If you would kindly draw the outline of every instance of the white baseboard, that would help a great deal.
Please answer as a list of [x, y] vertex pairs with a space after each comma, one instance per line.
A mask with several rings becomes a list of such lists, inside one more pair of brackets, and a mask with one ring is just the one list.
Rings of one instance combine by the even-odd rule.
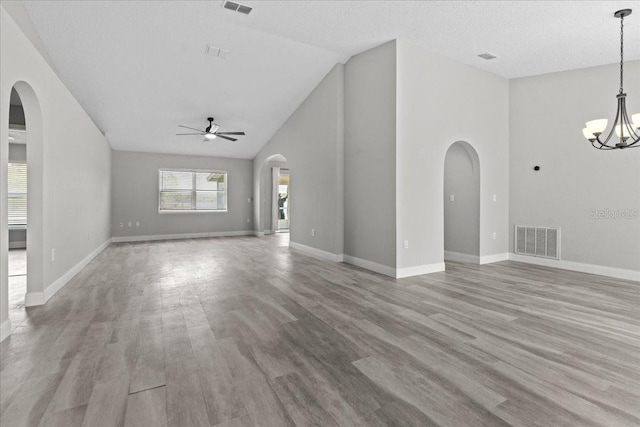
[[500, 254], [495, 254], [482, 256], [481, 255], [479, 264], [487, 264], [504, 261], [509, 260], [509, 253], [498, 253]]
[[125, 242], [139, 242], [148, 241], [167, 240], [190, 239], [200, 238], [221, 237], [246, 236], [251, 235], [260, 236], [260, 232], [251, 231], [247, 230], [248, 231], [235, 231], [213, 232], [191, 233], [177, 234], [155, 235], [127, 236], [113, 237], [112, 240], [114, 243]]
[[509, 253], [509, 260], [544, 266], [587, 273], [607, 276], [620, 279], [640, 281], [640, 271], [630, 270], [604, 266], [561, 260], [555, 260], [536, 257], [519, 255], [519, 254]]
[[96, 256], [110, 245], [113, 239], [108, 239], [90, 253], [83, 259], [71, 268], [55, 281], [45, 288], [44, 292], [37, 292], [27, 293], [25, 296], [25, 306], [29, 307], [43, 305], [63, 287], [78, 273], [92, 261]]
[[343, 254], [336, 254], [325, 251], [298, 243], [290, 241], [289, 244], [289, 248], [293, 249], [300, 252], [323, 259], [336, 262], [343, 262]]
[[367, 269], [377, 273], [382, 274], [394, 278], [396, 277], [396, 268], [384, 265], [370, 261], [358, 258], [350, 255], [344, 254], [343, 257], [343, 262]]
[[26, 247], [27, 242], [25, 241], [12, 241], [14, 242], [9, 242], [9, 249], [25, 249]]
[[257, 237], [264, 237], [265, 235], [265, 233], [264, 232], [254, 231], [253, 230], [253, 235]]
[[44, 292], [30, 292], [32, 293], [27, 292], [25, 295], [25, 306], [28, 307], [39, 306], [45, 304], [46, 300]]
[[11, 324], [10, 319], [7, 319], [1, 323], [0, 324], [0, 342], [1, 342], [9, 336], [11, 335]]
[[396, 269], [395, 278], [403, 278], [433, 273], [445, 271], [445, 262], [440, 263], [428, 264], [416, 266], [400, 268]]
[[479, 264], [480, 262], [480, 256], [474, 255], [444, 250], [444, 260], [449, 261]]

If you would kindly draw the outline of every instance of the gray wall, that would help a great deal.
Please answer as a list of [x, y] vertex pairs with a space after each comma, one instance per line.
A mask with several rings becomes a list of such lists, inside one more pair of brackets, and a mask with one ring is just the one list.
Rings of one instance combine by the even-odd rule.
[[[463, 142], [456, 142], [448, 150], [445, 158], [444, 181], [444, 250], [462, 254], [479, 256], [480, 223], [480, 176], [479, 165], [474, 160], [475, 153], [467, 151], [473, 149], [465, 146]], [[454, 202], [449, 198], [454, 195]]]
[[[224, 233], [248, 231], [252, 230], [252, 224], [246, 220], [252, 218], [252, 204], [249, 200], [252, 196], [252, 160], [158, 154], [118, 151], [112, 151], [112, 233], [113, 237], [146, 236], [216, 232]], [[228, 174], [228, 211], [207, 213], [158, 213], [158, 175], [161, 168], [225, 170]], [[136, 222], [140, 222], [140, 226], [136, 226]], [[120, 223], [125, 224], [121, 229]], [[130, 221], [132, 226], [127, 226]]]
[[[560, 226], [562, 230], [561, 256], [563, 260], [640, 271], [640, 213], [633, 219], [620, 217], [598, 219], [599, 212], [608, 217], [607, 211], [628, 210], [640, 212], [640, 149], [619, 150], [604, 152], [593, 149], [581, 133], [586, 121], [602, 118], [612, 121], [615, 114], [619, 74], [618, 64], [510, 80], [510, 211], [511, 251], [513, 251], [513, 225]], [[625, 63], [625, 90], [628, 94], [627, 109], [630, 114], [640, 112], [640, 61]], [[538, 173], [532, 169], [535, 165], [542, 167]]]
[[[260, 232], [269, 227], [269, 218], [263, 218], [262, 205], [271, 198], [270, 171], [266, 173], [271, 157], [278, 154], [285, 157], [290, 172], [291, 186], [290, 190], [292, 218], [290, 226], [290, 241], [333, 254], [342, 254], [343, 246], [343, 223], [344, 205], [343, 190], [344, 116], [343, 112], [344, 66], [339, 63], [331, 70], [265, 146], [254, 160], [254, 197], [256, 201], [254, 212], [255, 230]], [[311, 236], [311, 229], [317, 230], [315, 237]]]
[[[6, 12], [4, 1], [0, 13], [0, 161], [0, 180], [4, 181], [7, 175], [9, 103], [12, 87], [16, 86], [23, 104], [29, 138], [27, 147], [29, 167], [29, 192], [28, 275], [27, 291], [34, 301], [41, 300], [56, 289], [50, 287], [110, 239], [110, 172], [111, 150], [107, 140], [58, 77], [22, 29]], [[3, 208], [0, 213], [0, 271], [6, 271], [8, 239], [7, 226], [7, 210]], [[0, 274], [0, 322], [7, 320], [7, 277]], [[0, 186], [0, 200], [6, 200], [6, 186]], [[55, 248], [55, 257], [50, 256]]]
[[[412, 267], [441, 263], [444, 255], [443, 181], [445, 154], [453, 142], [466, 141], [478, 152], [480, 169], [480, 256], [498, 255], [505, 257], [508, 251], [509, 141], [509, 84], [506, 79], [445, 58], [408, 43], [398, 41], [397, 174], [397, 246], [399, 268]], [[404, 250], [402, 242], [409, 239], [409, 247]]]
[[9, 143], [9, 162], [26, 162], [26, 144], [17, 144]]
[[395, 240], [396, 236], [396, 42], [392, 41], [352, 57], [345, 66], [345, 193], [344, 254], [353, 257], [390, 267], [396, 267]]

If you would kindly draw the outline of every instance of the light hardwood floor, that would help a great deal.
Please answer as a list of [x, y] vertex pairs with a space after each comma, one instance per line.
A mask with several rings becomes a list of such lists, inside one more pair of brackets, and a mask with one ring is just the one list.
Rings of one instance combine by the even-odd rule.
[[446, 272], [395, 280], [354, 267], [316, 259], [288, 250], [286, 234], [259, 238], [223, 238], [111, 245], [43, 307], [25, 309], [11, 336], [0, 345], [0, 410], [2, 426], [296, 426], [585, 426], [640, 426], [640, 283], [507, 262], [484, 266], [449, 263]]

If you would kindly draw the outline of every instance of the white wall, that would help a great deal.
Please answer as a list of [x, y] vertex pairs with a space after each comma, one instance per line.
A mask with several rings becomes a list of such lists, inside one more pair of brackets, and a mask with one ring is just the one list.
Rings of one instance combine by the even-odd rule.
[[[29, 248], [38, 254], [37, 262], [29, 263], [29, 292], [37, 292], [40, 299], [62, 284], [70, 271], [110, 239], [110, 148], [108, 142], [40, 54], [2, 6], [0, 11], [0, 141], [8, 141], [9, 100], [12, 87], [19, 81], [27, 82], [24, 89], [32, 92], [33, 105], [38, 106], [41, 114], [41, 125], [33, 115], [29, 117], [28, 101], [21, 93], [30, 139], [27, 155], [30, 167], [36, 165], [39, 182], [29, 194], [29, 239], [39, 234], [39, 248]], [[0, 322], [8, 321], [7, 290], [7, 210], [4, 202], [0, 211], [0, 272]], [[8, 144], [3, 142], [0, 146], [0, 200], [7, 200], [6, 188]], [[35, 213], [31, 201], [32, 196], [38, 198], [40, 209]], [[34, 157], [30, 153], [39, 144], [41, 149]], [[50, 252], [56, 248], [55, 261], [51, 261]], [[38, 230], [33, 234], [31, 224]], [[34, 133], [36, 141], [31, 144]]]
[[383, 268], [376, 268], [382, 273], [386, 267], [393, 269], [396, 265], [395, 240], [396, 204], [396, 158], [395, 154], [396, 136], [396, 42], [392, 41], [354, 56], [346, 63], [345, 70], [345, 200], [344, 252], [348, 261], [364, 266], [367, 261]]
[[[344, 122], [343, 115], [344, 66], [338, 63], [324, 78], [300, 106], [276, 133], [255, 158], [253, 163], [254, 179], [254, 219], [256, 232], [263, 232], [269, 225], [262, 216], [263, 204], [269, 204], [271, 192], [262, 189], [270, 189], [270, 183], [260, 182], [270, 178], [270, 173], [263, 173], [265, 168], [269, 169], [267, 162], [270, 157], [279, 154], [285, 157], [290, 172], [291, 186], [290, 190], [292, 218], [290, 229], [290, 241], [294, 244], [303, 245], [329, 254], [340, 255], [343, 250], [343, 223], [344, 203], [343, 190], [344, 186], [343, 163], [344, 141], [343, 136]], [[311, 236], [311, 229], [315, 229], [316, 233], [315, 237]]]
[[[197, 234], [206, 233], [231, 234], [248, 234], [252, 229], [252, 224], [246, 221], [252, 217], [252, 203], [248, 201], [252, 196], [252, 160], [159, 154], [119, 151], [114, 150], [112, 158], [112, 225], [112, 234], [114, 238], [130, 237]], [[228, 175], [227, 212], [195, 213], [158, 213], [159, 169], [182, 169], [225, 170]], [[140, 226], [135, 226], [136, 222], [140, 222]], [[127, 226], [130, 221], [133, 227]], [[120, 223], [125, 224], [121, 229]]]
[[[493, 255], [500, 256], [508, 252], [508, 216], [509, 142], [508, 138], [509, 106], [508, 80], [494, 75], [447, 59], [400, 40], [397, 44], [398, 69], [397, 90], [397, 226], [397, 264], [399, 269], [415, 272], [441, 268], [443, 259], [443, 183], [445, 154], [450, 145], [457, 141], [465, 141], [475, 148], [479, 156], [480, 170], [480, 259]], [[403, 249], [403, 240], [409, 240], [409, 248]], [[491, 239], [494, 231], [498, 234], [496, 240]], [[495, 193], [497, 202], [491, 201]]]
[[[604, 152], [594, 149], [581, 133], [585, 122], [596, 118], [606, 118], [611, 122], [615, 116], [619, 79], [619, 65], [610, 65], [511, 80], [510, 85], [510, 247], [513, 252], [513, 225], [558, 226], [562, 227], [562, 240], [561, 255], [563, 260], [640, 272], [640, 148]], [[625, 64], [625, 88], [629, 113], [640, 113], [640, 60]], [[616, 218], [600, 219], [593, 212], [615, 211], [620, 210], [637, 210], [635, 219]], [[537, 164], [542, 169], [536, 172], [532, 169]]]
[[[480, 201], [480, 173], [479, 166], [476, 161], [476, 154], [470, 146], [466, 146], [461, 142], [455, 142], [446, 153], [444, 176], [444, 241], [445, 259], [456, 260], [456, 254], [471, 255], [467, 260], [476, 260], [479, 255], [480, 221], [479, 205]], [[465, 260], [463, 256], [461, 260]]]

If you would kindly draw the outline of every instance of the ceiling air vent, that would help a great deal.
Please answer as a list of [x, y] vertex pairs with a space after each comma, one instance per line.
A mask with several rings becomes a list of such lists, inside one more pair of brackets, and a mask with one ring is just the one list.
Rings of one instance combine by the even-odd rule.
[[486, 60], [491, 60], [497, 58], [497, 57], [489, 53], [482, 53], [484, 54], [480, 54], [477, 56]]
[[230, 51], [210, 45], [207, 45], [205, 50], [205, 54], [223, 59], [225, 59], [229, 55]]
[[248, 6], [244, 5], [231, 1], [224, 1], [222, 6], [226, 9], [238, 12], [247, 15], [252, 11], [252, 8]]

